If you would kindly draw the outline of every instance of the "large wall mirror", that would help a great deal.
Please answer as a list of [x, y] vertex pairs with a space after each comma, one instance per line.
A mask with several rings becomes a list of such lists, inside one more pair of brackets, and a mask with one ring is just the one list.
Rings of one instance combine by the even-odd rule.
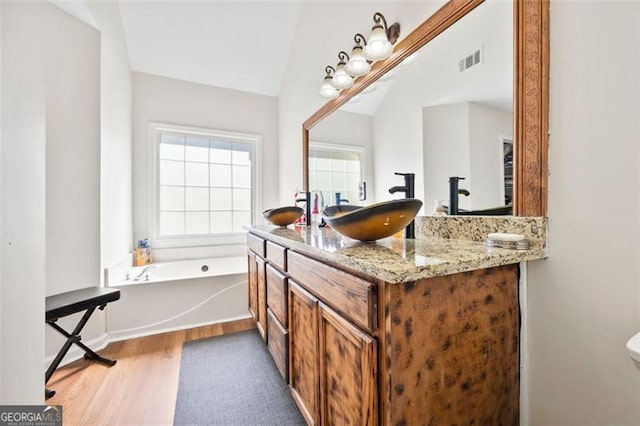
[[548, 2], [544, 0], [451, 0], [398, 43], [391, 58], [374, 64], [370, 73], [356, 80], [356, 85], [325, 105], [303, 124], [304, 186], [306, 190], [322, 192], [326, 204], [335, 203], [334, 195], [355, 204], [361, 197], [363, 180], [366, 184], [366, 204], [392, 199], [387, 189], [402, 182], [402, 178], [393, 173], [415, 173], [416, 196], [425, 202], [424, 212], [429, 215], [438, 200], [447, 205], [449, 193], [448, 177], [455, 176], [464, 177], [459, 205], [462, 210], [477, 212], [511, 213], [522, 216], [546, 216], [547, 132], [548, 110]]

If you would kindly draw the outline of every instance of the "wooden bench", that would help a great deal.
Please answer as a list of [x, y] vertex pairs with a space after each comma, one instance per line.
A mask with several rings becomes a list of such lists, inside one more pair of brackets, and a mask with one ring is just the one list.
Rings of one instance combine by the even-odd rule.
[[[97, 361], [110, 366], [114, 365], [117, 361], [102, 357], [81, 342], [81, 331], [97, 307], [101, 310], [109, 303], [117, 300], [121, 297], [119, 290], [96, 287], [89, 287], [46, 297], [46, 314], [45, 319], [48, 324], [67, 338], [59, 352], [46, 371], [45, 380], [45, 386], [58, 366], [73, 344], [77, 345], [85, 351], [84, 358]], [[71, 315], [82, 311], [86, 311], [71, 333], [65, 330], [55, 322], [60, 318]], [[45, 388], [45, 397], [49, 398], [54, 395], [56, 391]]]

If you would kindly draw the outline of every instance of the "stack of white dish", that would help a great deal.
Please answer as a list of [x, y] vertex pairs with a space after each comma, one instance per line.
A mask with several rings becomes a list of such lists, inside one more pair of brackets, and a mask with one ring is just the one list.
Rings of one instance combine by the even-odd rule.
[[527, 250], [529, 247], [529, 242], [524, 236], [520, 234], [500, 233], [489, 233], [485, 242], [486, 246], [492, 248], [500, 248], [522, 250]]

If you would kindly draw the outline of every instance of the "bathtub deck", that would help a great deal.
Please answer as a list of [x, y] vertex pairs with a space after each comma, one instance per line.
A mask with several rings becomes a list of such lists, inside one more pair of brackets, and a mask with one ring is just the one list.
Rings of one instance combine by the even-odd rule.
[[[247, 261], [245, 256], [228, 257], [199, 259], [193, 259], [181, 261], [163, 262], [159, 262], [148, 265], [121, 269], [107, 270], [105, 282], [107, 287], [120, 288], [130, 286], [142, 285], [165, 282], [187, 280], [214, 277], [221, 277], [233, 275], [247, 275]], [[148, 280], [144, 279], [136, 280], [132, 279], [140, 274], [146, 267], [155, 267], [150, 271]], [[128, 272], [131, 279], [126, 280], [124, 275]], [[206, 265], [206, 271], [202, 270]]]

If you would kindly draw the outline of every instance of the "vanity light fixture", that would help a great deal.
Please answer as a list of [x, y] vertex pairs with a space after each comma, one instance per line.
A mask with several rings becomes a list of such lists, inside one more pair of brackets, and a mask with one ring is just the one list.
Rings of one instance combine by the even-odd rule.
[[353, 78], [345, 69], [347, 63], [350, 59], [349, 55], [345, 51], [341, 51], [337, 54], [340, 60], [336, 67], [331, 83], [336, 89], [340, 90], [352, 87], [354, 83]]
[[[329, 66], [325, 67], [326, 75], [320, 90], [320, 96], [330, 99], [338, 98], [340, 90], [351, 88], [354, 84], [354, 79], [371, 71], [371, 62], [385, 59], [390, 56], [393, 50], [393, 44], [398, 40], [400, 33], [400, 24], [396, 22], [388, 27], [385, 17], [377, 11], [373, 16], [374, 22], [369, 40], [359, 33], [354, 36], [355, 45], [350, 56], [345, 51], [340, 51], [338, 55], [340, 60], [335, 68]], [[372, 86], [367, 92], [375, 90]]]
[[400, 27], [399, 23], [395, 23], [388, 28], [385, 17], [381, 13], [377, 12], [373, 15], [374, 25], [371, 33], [364, 48], [364, 54], [367, 59], [373, 61], [377, 61], [385, 59], [390, 56], [393, 50], [393, 46], [399, 35], [400, 31]]
[[332, 66], [327, 66], [325, 69], [326, 74], [322, 85], [320, 89], [320, 95], [325, 98], [333, 99], [339, 96], [339, 92], [332, 83], [333, 77], [335, 70]]
[[366, 46], [367, 43], [363, 35], [358, 33], [354, 36], [354, 40], [356, 44], [353, 48], [350, 57], [349, 62], [346, 64], [345, 69], [349, 74], [355, 77], [363, 75], [370, 71], [370, 65], [368, 61], [363, 52], [363, 44]]

